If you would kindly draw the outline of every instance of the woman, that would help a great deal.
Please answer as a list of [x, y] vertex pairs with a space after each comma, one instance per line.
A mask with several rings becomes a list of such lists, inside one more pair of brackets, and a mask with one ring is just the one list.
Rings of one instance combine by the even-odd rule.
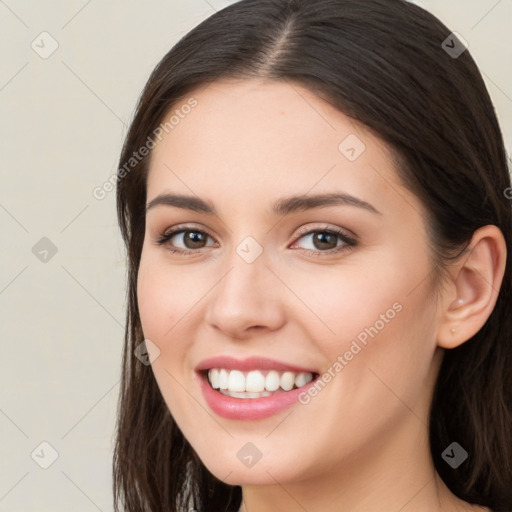
[[294, 511], [327, 512], [512, 510], [512, 401], [511, 236], [510, 183], [502, 136], [483, 80], [465, 45], [439, 21], [420, 7], [398, 0], [243, 0], [211, 16], [179, 41], [155, 68], [142, 94], [120, 158], [117, 195], [119, 221], [128, 252], [128, 312], [114, 469], [115, 510], [122, 500], [126, 511]]

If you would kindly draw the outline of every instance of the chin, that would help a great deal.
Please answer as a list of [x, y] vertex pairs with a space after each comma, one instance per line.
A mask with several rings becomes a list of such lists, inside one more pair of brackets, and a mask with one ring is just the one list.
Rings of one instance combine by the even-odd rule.
[[[276, 482], [283, 483], [298, 477], [298, 474], [301, 470], [297, 467], [296, 460], [296, 455], [290, 454], [289, 460], [280, 452], [278, 460], [265, 460], [264, 453], [259, 460], [255, 462], [248, 459], [244, 462], [244, 451], [240, 456], [241, 460], [235, 457], [235, 460], [223, 458], [217, 454], [213, 454], [211, 458], [201, 460], [208, 470], [218, 479], [229, 485], [275, 485]], [[278, 454], [275, 450], [273, 454]]]

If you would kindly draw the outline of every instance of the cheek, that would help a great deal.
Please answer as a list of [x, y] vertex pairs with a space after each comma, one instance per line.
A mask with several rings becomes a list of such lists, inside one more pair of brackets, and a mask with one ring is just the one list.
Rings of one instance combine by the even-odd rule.
[[[315, 271], [302, 272], [299, 280], [291, 274], [284, 279], [293, 283], [302, 304], [294, 300], [296, 313], [303, 311], [300, 321], [311, 330], [310, 339], [322, 339], [321, 345], [329, 351], [338, 350], [345, 343], [361, 334], [360, 339], [364, 341], [366, 329], [376, 325], [377, 330], [381, 331], [398, 318], [403, 310], [406, 285], [387, 272], [369, 272], [355, 265], [345, 268], [321, 268]], [[299, 318], [295, 313], [295, 319]]]
[[321, 350], [334, 374], [350, 373], [351, 377], [347, 385], [352, 388], [350, 392], [360, 392], [362, 387], [371, 393], [371, 385], [379, 386], [378, 378], [371, 374], [371, 368], [388, 383], [406, 394], [415, 387], [414, 382], [420, 383], [428, 372], [435, 348], [435, 309], [425, 276], [428, 272], [428, 261], [415, 260], [416, 266], [407, 262], [391, 265], [384, 261], [374, 267], [345, 269], [341, 277], [329, 272], [318, 272], [304, 278], [296, 284], [307, 305], [316, 315], [309, 313], [305, 315], [312, 320], [303, 324], [308, 330], [308, 338], [317, 341], [317, 348]]
[[[308, 337], [316, 342], [316, 349], [321, 350], [327, 363], [323, 371], [325, 390], [319, 391], [318, 398], [311, 396], [311, 403], [305, 407], [304, 423], [312, 417], [327, 418], [318, 428], [322, 437], [331, 438], [335, 433], [342, 438], [351, 439], [352, 446], [364, 446], [379, 433], [393, 426], [398, 418], [407, 418], [413, 410], [421, 414], [426, 398], [425, 392], [429, 387], [435, 345], [433, 337], [434, 309], [429, 299], [430, 294], [425, 284], [413, 289], [421, 279], [413, 270], [400, 266], [401, 273], [377, 272], [370, 278], [358, 279], [354, 271], [352, 277], [336, 281], [319, 278], [304, 281], [304, 291], [308, 290], [308, 304], [335, 333], [329, 332], [323, 325], [320, 332], [318, 322], [312, 322]], [[350, 448], [341, 444], [338, 456]], [[337, 406], [328, 408], [329, 403]]]
[[[141, 322], [145, 337], [157, 342], [165, 331], [171, 327], [169, 313], [173, 310], [169, 302], [171, 295], [165, 293], [168, 284], [165, 278], [159, 270], [157, 266], [151, 264], [151, 260], [143, 254], [138, 274], [137, 287], [137, 293], [138, 305]], [[162, 313], [166, 311], [166, 316]]]
[[189, 274], [184, 271], [183, 267], [166, 265], [161, 256], [148, 252], [142, 254], [137, 283], [137, 295], [140, 318], [144, 333], [146, 337], [155, 339], [157, 344], [161, 343], [166, 339], [172, 337], [173, 332], [179, 329], [181, 319], [189, 315], [193, 306], [205, 292], [206, 284], [194, 283]]
[[188, 371], [188, 353], [191, 334], [188, 330], [196, 320], [192, 307], [197, 301], [197, 290], [190, 286], [189, 280], [179, 268], [171, 268], [159, 259], [159, 255], [149, 252], [142, 254], [137, 283], [137, 294], [140, 319], [145, 339], [151, 340], [160, 350], [159, 356], [153, 361], [151, 368], [166, 404], [178, 424], [188, 425], [191, 420], [187, 417], [190, 401], [190, 397], [180, 384], [184, 379], [184, 372]]

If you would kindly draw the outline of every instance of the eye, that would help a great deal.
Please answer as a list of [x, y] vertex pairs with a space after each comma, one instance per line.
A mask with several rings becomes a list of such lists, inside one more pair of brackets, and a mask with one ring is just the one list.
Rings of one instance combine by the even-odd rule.
[[[299, 240], [309, 240], [309, 248], [302, 246], [309, 254], [319, 255], [337, 253], [355, 246], [357, 243], [355, 239], [349, 236], [344, 232], [338, 229], [326, 227], [322, 229], [304, 230], [299, 233]], [[296, 242], [292, 247], [298, 244]], [[337, 243], [341, 240], [341, 244]]]
[[[324, 255], [329, 255], [349, 249], [357, 244], [356, 240], [339, 229], [326, 227], [322, 229], [303, 229], [299, 234], [299, 239], [309, 240], [311, 248], [303, 247], [298, 247], [305, 250], [307, 254], [311, 254], [317, 256]], [[191, 226], [181, 226], [173, 230], [162, 233], [156, 243], [159, 245], [165, 245], [167, 250], [176, 254], [190, 254], [197, 253], [199, 249], [207, 247], [206, 243], [208, 239], [213, 239], [211, 235], [204, 231]], [[297, 242], [290, 247], [294, 248], [297, 244]], [[175, 247], [178, 243], [183, 247]], [[215, 245], [215, 243], [209, 245]]]
[[[167, 249], [173, 253], [184, 254], [192, 253], [199, 249], [203, 248], [206, 240], [211, 237], [205, 232], [190, 226], [186, 227], [178, 228], [168, 232], [162, 233], [156, 243], [159, 245], [168, 245]], [[171, 242], [173, 239], [185, 246], [183, 249], [175, 247]]]

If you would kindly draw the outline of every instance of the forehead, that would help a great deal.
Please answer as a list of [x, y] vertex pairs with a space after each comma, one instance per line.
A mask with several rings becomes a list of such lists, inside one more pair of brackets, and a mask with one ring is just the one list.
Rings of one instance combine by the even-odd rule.
[[[258, 80], [224, 80], [201, 87], [174, 105], [163, 121], [174, 115], [174, 123], [153, 150], [149, 174], [147, 196], [148, 200], [164, 191], [198, 195], [216, 202], [216, 198], [243, 206], [252, 201], [263, 208], [268, 205], [270, 197], [281, 197], [284, 191], [306, 194], [310, 191], [317, 193], [340, 191], [365, 199], [371, 197], [376, 208], [381, 211], [387, 208], [403, 209], [404, 196], [409, 196], [409, 203], [416, 200], [404, 189], [397, 196], [397, 188], [401, 188], [389, 150], [385, 144], [368, 129], [296, 83]], [[188, 104], [195, 104], [193, 108], [184, 107]]]

